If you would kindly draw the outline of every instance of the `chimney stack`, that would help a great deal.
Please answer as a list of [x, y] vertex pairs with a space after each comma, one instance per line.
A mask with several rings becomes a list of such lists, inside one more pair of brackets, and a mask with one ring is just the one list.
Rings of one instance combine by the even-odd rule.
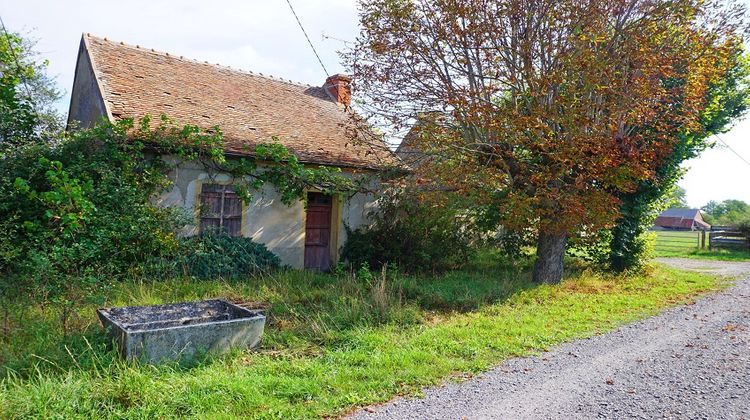
[[345, 110], [350, 107], [351, 97], [351, 89], [350, 85], [351, 81], [351, 77], [343, 74], [336, 74], [327, 78], [323, 87], [330, 97], [337, 103], [343, 106]]

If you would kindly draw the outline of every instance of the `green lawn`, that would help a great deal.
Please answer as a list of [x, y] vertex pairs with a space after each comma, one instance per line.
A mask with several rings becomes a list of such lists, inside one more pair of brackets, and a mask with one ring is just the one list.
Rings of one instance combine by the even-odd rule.
[[694, 250], [680, 251], [658, 251], [657, 249], [656, 255], [660, 257], [676, 257], [709, 260], [732, 261], [750, 261], [750, 252], [746, 251], [728, 250], [720, 250], [692, 249]]
[[456, 375], [479, 372], [507, 358], [537, 352], [555, 344], [605, 331], [718, 288], [724, 283], [714, 277], [657, 267], [646, 275], [627, 277], [605, 277], [580, 269], [558, 286], [531, 286], [526, 265], [499, 264], [497, 256], [488, 254], [465, 270], [432, 277], [411, 277], [390, 273], [369, 278], [349, 274], [337, 276], [290, 272], [239, 282], [175, 280], [130, 282], [116, 285], [108, 294], [107, 305], [147, 304], [217, 297], [271, 302], [271, 315], [262, 347], [256, 352], [240, 352], [190, 365], [143, 366], [121, 362], [107, 349], [107, 342], [95, 320], [93, 303], [76, 308], [69, 334], [64, 339], [59, 331], [59, 312], [53, 307], [14, 303], [9, 312], [11, 333], [0, 339], [0, 418], [99, 417], [149, 418], [183, 416], [209, 418], [251, 417], [256, 418], [337, 416], [364, 405], [386, 401], [399, 394], [414, 394], [423, 386], [438, 383]]
[[656, 235], [655, 246], [657, 253], [686, 253], [698, 249], [699, 245], [700, 232], [696, 231], [653, 231]]

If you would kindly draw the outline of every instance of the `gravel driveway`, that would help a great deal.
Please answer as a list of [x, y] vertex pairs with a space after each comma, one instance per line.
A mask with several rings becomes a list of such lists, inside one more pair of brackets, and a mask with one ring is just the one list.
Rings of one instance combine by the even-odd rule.
[[540, 418], [750, 418], [750, 262], [724, 262], [684, 259], [660, 259], [664, 263], [680, 268], [717, 273], [739, 278], [735, 285], [723, 292], [706, 297], [693, 304], [670, 309], [658, 316], [626, 326], [607, 334], [562, 345], [536, 357], [511, 359], [475, 379], [425, 390], [424, 399], [397, 399], [387, 404], [354, 413], [353, 418], [413, 419]]

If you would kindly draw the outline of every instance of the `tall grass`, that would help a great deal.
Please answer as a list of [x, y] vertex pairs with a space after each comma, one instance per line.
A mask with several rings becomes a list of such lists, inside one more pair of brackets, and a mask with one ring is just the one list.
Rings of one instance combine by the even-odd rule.
[[386, 400], [397, 394], [410, 393], [457, 373], [479, 371], [508, 357], [541, 350], [553, 344], [602, 331], [719, 286], [715, 278], [659, 268], [646, 275], [627, 277], [606, 277], [586, 271], [573, 273], [559, 286], [533, 286], [529, 281], [528, 265], [499, 264], [497, 255], [485, 254], [465, 270], [434, 276], [403, 276], [389, 269], [373, 273], [364, 270], [328, 275], [291, 271], [239, 281], [235, 280], [193, 281], [189, 279], [139, 280], [115, 285], [103, 305], [149, 304], [219, 297], [246, 302], [266, 302], [271, 312], [262, 347], [256, 351], [238, 351], [223, 357], [155, 367], [121, 362], [111, 350], [94, 317], [95, 303], [74, 308], [74, 332], [63, 339], [51, 308], [16, 301], [11, 308], [11, 333], [0, 339], [2, 379], [0, 383], [0, 418], [11, 417], [262, 417], [308, 417], [335, 416], [362, 405]]
[[366, 269], [351, 270], [332, 275], [292, 270], [259, 275], [246, 279], [195, 280], [188, 277], [160, 279], [147, 277], [115, 284], [100, 297], [89, 300], [69, 310], [67, 325], [69, 333], [65, 334], [60, 323], [60, 307], [49, 303], [40, 304], [32, 300], [5, 302], [3, 323], [8, 331], [0, 337], [0, 377], [11, 371], [23, 377], [39, 371], [50, 372], [77, 368], [70, 355], [75, 355], [84, 362], [95, 353], [99, 354], [110, 345], [95, 316], [96, 307], [115, 306], [147, 305], [214, 298], [221, 298], [240, 303], [268, 307], [269, 316], [263, 348], [270, 351], [305, 352], [309, 347], [334, 346], [341, 342], [348, 331], [391, 323], [405, 326], [422, 323], [437, 312], [469, 311], [505, 298], [520, 287], [528, 287], [528, 274], [517, 275], [518, 267], [503, 262], [494, 254], [479, 258], [462, 271], [451, 272], [437, 277], [401, 275], [397, 269], [385, 267], [376, 273]]

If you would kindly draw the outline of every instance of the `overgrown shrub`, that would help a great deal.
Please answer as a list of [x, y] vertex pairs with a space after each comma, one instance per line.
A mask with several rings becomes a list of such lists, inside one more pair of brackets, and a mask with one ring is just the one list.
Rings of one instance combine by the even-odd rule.
[[378, 270], [385, 264], [395, 265], [408, 272], [427, 271], [439, 271], [458, 267], [468, 261], [482, 239], [473, 211], [462, 206], [447, 192], [422, 192], [418, 190], [405, 188], [399, 189], [394, 188], [383, 192], [378, 201], [378, 209], [370, 214], [371, 225], [352, 230], [347, 228], [348, 239], [342, 251], [342, 258], [356, 267], [365, 265]]
[[251, 238], [239, 237], [233, 237], [223, 234], [217, 233], [190, 237], [180, 239], [178, 250], [174, 255], [159, 259], [148, 268], [152, 275], [166, 274], [173, 276], [185, 275], [197, 278], [208, 279], [220, 277], [225, 278], [241, 278], [256, 274], [269, 272], [280, 267], [281, 263], [279, 257], [272, 253], [262, 244], [253, 242]]
[[98, 280], [105, 281], [154, 255], [172, 251], [177, 244], [173, 233], [181, 222], [174, 210], [157, 207], [149, 199], [168, 183], [166, 165], [159, 159], [146, 159], [142, 144], [126, 141], [126, 126], [104, 125], [94, 130], [84, 130], [61, 140], [56, 144], [39, 144], [17, 149], [0, 159], [0, 231], [4, 237], [0, 249], [0, 271], [7, 273], [3, 281], [12, 282], [15, 290], [25, 290], [43, 299], [73, 293], [73, 288], [93, 286]]
[[[270, 182], [286, 204], [302, 198], [309, 187], [325, 185], [328, 193], [350, 192], [355, 187], [353, 180], [330, 168], [308, 168], [277, 141], [255, 146], [254, 158], [226, 160], [223, 150], [223, 138], [219, 129], [203, 130], [194, 126], [179, 127], [163, 116], [158, 122], [144, 117], [137, 126], [128, 120], [112, 123], [103, 122], [91, 129], [77, 131], [54, 142], [20, 146], [0, 157], [0, 271], [0, 300], [18, 292], [36, 295], [43, 300], [56, 296], [65, 299], [76, 294], [78, 288], [87, 288], [132, 274], [142, 273], [146, 262], [160, 259], [182, 262], [198, 277], [251, 272], [279, 265], [277, 258], [249, 240], [216, 238], [189, 239], [182, 245], [175, 234], [187, 223], [186, 215], [174, 208], [163, 208], [154, 203], [153, 197], [172, 185], [169, 174], [176, 164], [161, 157], [174, 156], [178, 162], [199, 162], [209, 172], [230, 174], [235, 181], [235, 187], [243, 200], [250, 201], [253, 192]], [[261, 168], [259, 160], [276, 164]]]

